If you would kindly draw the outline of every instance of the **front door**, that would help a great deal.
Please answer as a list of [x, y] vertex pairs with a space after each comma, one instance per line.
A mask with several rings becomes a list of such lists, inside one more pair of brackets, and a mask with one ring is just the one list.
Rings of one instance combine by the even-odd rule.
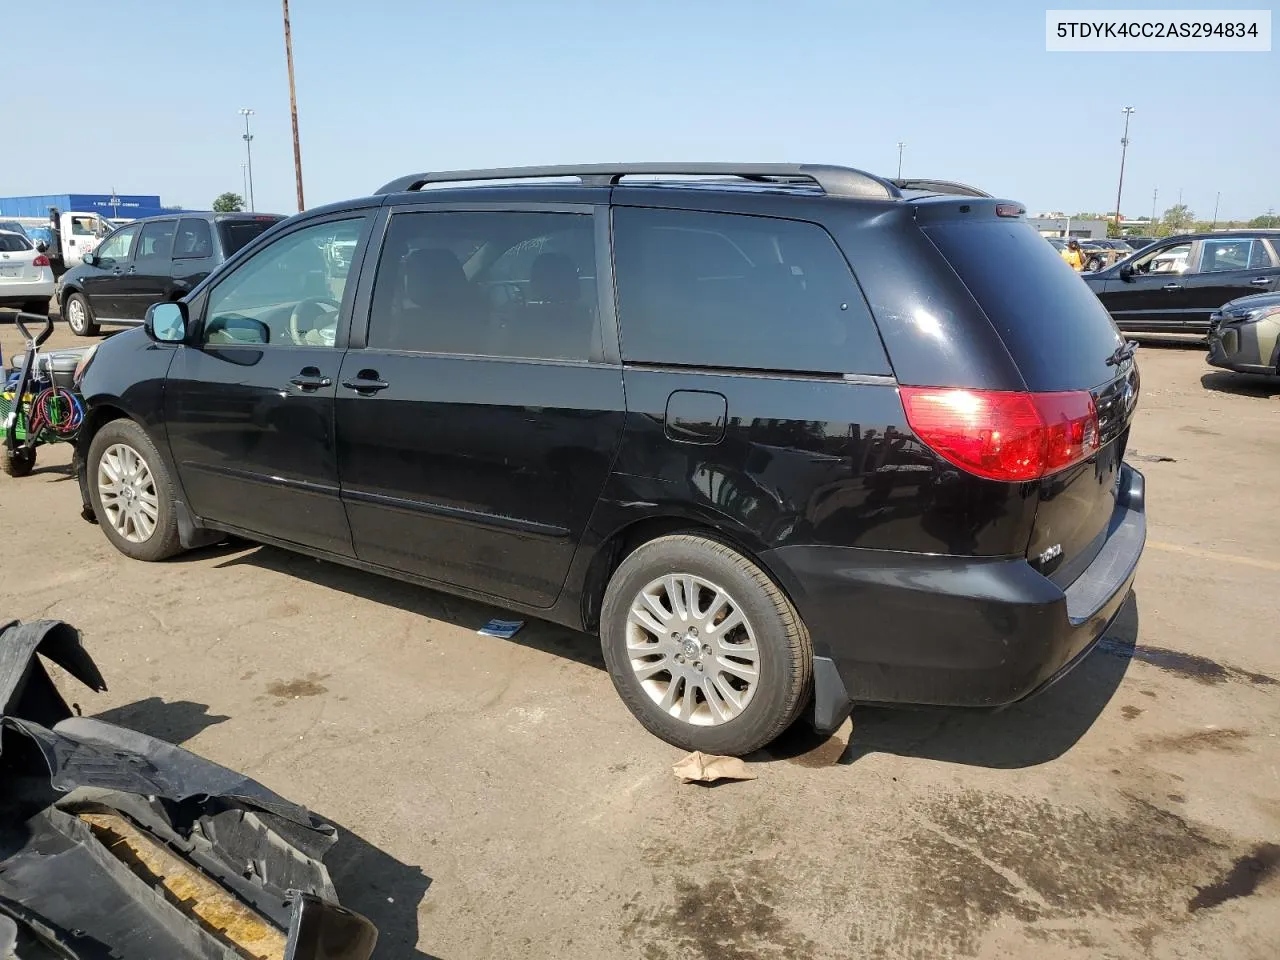
[[354, 293], [346, 284], [349, 262], [338, 271], [327, 266], [326, 250], [331, 243], [356, 241], [360, 250], [370, 217], [347, 213], [301, 225], [263, 248], [194, 300], [197, 343], [179, 348], [165, 385], [165, 414], [171, 451], [190, 508], [199, 518], [266, 537], [349, 556], [352, 552], [349, 529], [339, 496], [332, 410]]
[[141, 225], [131, 225], [118, 230], [102, 242], [93, 264], [82, 264], [82, 287], [95, 316], [102, 319], [124, 319], [125, 290], [129, 281], [128, 274], [132, 267], [132, 256]]
[[625, 412], [620, 365], [602, 344], [596, 264], [608, 262], [606, 235], [588, 206], [477, 212], [449, 211], [423, 206], [392, 213], [379, 260], [365, 340], [357, 333], [342, 365], [336, 407], [340, 477], [357, 556], [365, 561], [523, 604], [546, 608], [554, 602], [607, 475], [621, 434]]
[[1175, 329], [1182, 324], [1187, 301], [1186, 275], [1191, 265], [1192, 241], [1162, 244], [1132, 262], [1132, 272], [1126, 280], [1117, 275], [1107, 279], [1100, 298], [1121, 329], [1131, 326], [1137, 328]]
[[1274, 262], [1265, 242], [1262, 238], [1225, 237], [1201, 240], [1196, 273], [1188, 278], [1189, 305], [1194, 311], [1186, 320], [1197, 325], [1207, 325], [1209, 315], [1231, 300], [1244, 296], [1275, 291], [1280, 280], [1280, 267]]
[[131, 267], [123, 276], [120, 319], [142, 321], [149, 306], [166, 299], [171, 280], [171, 259], [177, 220], [157, 220], [144, 223], [135, 248]]

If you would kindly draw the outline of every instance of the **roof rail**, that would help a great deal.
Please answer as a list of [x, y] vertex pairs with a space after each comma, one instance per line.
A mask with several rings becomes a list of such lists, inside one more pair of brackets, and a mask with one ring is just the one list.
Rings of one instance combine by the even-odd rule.
[[952, 181], [916, 178], [918, 179], [896, 179], [891, 182], [901, 190], [913, 190], [930, 191], [938, 193], [988, 198], [992, 195], [975, 187]]
[[376, 195], [418, 190], [433, 183], [566, 177], [578, 177], [585, 185], [616, 185], [626, 176], [725, 176], [763, 183], [800, 180], [815, 183], [826, 195], [834, 197], [879, 199], [901, 199], [900, 189], [894, 182], [857, 169], [828, 165], [767, 163], [759, 164], [709, 163], [638, 163], [634, 164], [599, 164], [521, 167], [429, 172], [409, 175], [389, 182], [376, 191]]

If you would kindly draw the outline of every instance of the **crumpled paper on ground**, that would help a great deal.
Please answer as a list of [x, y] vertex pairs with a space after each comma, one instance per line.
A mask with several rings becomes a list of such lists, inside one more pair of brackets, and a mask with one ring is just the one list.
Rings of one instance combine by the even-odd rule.
[[756, 780], [758, 776], [740, 758], [725, 756], [707, 755], [694, 751], [673, 765], [673, 774], [683, 783], [711, 783], [721, 779], [738, 780]]

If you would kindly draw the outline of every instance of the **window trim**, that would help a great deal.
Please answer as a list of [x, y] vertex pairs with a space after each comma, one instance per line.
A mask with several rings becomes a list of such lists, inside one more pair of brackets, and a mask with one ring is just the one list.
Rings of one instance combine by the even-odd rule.
[[[142, 223], [142, 227], [135, 242], [139, 247], [132, 258], [134, 263], [140, 263], [146, 261], [158, 261], [169, 262], [172, 258], [172, 253], [176, 239], [179, 222], [179, 218], [159, 218], [155, 220], [149, 220]], [[169, 253], [162, 257], [154, 255], [149, 257], [141, 257], [140, 252], [140, 243], [142, 235], [148, 227], [161, 225], [165, 223], [173, 223], [174, 229], [170, 239], [170, 246]]]
[[176, 252], [176, 240], [184, 222], [195, 222], [204, 224], [209, 234], [210, 244], [210, 252], [202, 256], [188, 255], [178, 255], [175, 251], [171, 257], [172, 261], [187, 260], [201, 260], [214, 258], [215, 253], [213, 235], [213, 226], [209, 220], [199, 217], [179, 217], [177, 229], [174, 236], [174, 247]]
[[[231, 268], [224, 271], [217, 271], [208, 278], [211, 282], [200, 290], [198, 297], [198, 318], [193, 325], [191, 340], [194, 349], [204, 350], [211, 346], [204, 341], [204, 330], [212, 294], [224, 283], [239, 272], [244, 266], [279, 242], [299, 232], [328, 224], [355, 220], [362, 222], [339, 312], [334, 346], [317, 346], [305, 344], [216, 344], [212, 347], [219, 350], [261, 349], [279, 349], [337, 351], [348, 349], [352, 312], [358, 291], [351, 281], [353, 275], [359, 278], [363, 276], [363, 262], [372, 232], [370, 228], [376, 219], [368, 207], [346, 209], [298, 222], [289, 229], [273, 236], [263, 245], [258, 241], [269, 232], [270, 228], [236, 254]], [[249, 255], [239, 256], [246, 250], [253, 250]]]
[[[618, 367], [620, 363], [613, 303], [612, 266], [608, 204], [549, 202], [486, 202], [451, 199], [434, 202], [399, 203], [386, 205], [380, 209], [370, 234], [368, 265], [361, 274], [347, 348], [398, 355], [475, 360], [494, 362], [547, 364], [577, 368], [590, 367]], [[589, 217], [593, 228], [597, 298], [597, 323], [602, 345], [602, 359], [573, 359], [409, 350], [368, 346], [374, 285], [393, 217], [413, 213], [532, 213], [571, 214]]]

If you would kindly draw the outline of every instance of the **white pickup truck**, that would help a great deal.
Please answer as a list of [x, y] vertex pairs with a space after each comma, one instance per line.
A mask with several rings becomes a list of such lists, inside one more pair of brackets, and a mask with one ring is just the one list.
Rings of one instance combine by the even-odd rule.
[[[45, 251], [51, 262], [56, 277], [80, 263], [85, 255], [95, 249], [104, 237], [126, 221], [114, 221], [97, 213], [72, 211], [62, 212], [56, 210], [56, 229], [54, 233], [55, 242]], [[33, 228], [45, 228], [41, 233], [55, 226], [53, 216], [44, 218], [26, 217], [11, 218], [22, 225], [30, 238], [34, 236], [31, 232]]]

